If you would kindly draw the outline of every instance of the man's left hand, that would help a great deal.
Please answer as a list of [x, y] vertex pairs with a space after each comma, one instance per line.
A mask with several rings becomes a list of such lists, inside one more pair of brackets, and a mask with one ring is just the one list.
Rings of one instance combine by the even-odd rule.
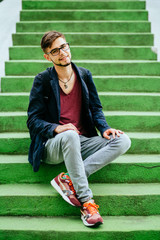
[[111, 129], [107, 129], [103, 134], [103, 137], [109, 140], [110, 139], [109, 135], [112, 134], [113, 136], [114, 139], [116, 134], [119, 138], [121, 136], [118, 134], [122, 134], [125, 133], [120, 130], [118, 130], [110, 128]]

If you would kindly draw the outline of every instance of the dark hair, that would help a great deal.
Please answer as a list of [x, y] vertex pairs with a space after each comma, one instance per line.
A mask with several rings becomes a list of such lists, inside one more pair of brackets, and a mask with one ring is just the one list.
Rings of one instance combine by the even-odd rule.
[[65, 39], [64, 35], [62, 33], [55, 31], [48, 31], [50, 32], [46, 32], [43, 36], [41, 40], [41, 47], [45, 54], [46, 52], [46, 48], [51, 47], [52, 43], [58, 38], [61, 37]]

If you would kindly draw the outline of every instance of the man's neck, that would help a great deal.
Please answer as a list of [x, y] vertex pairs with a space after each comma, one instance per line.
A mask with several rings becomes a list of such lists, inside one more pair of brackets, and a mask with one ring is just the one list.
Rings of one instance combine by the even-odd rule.
[[65, 67], [55, 65], [55, 69], [59, 78], [63, 80], [64, 79], [69, 79], [71, 75], [72, 71], [72, 65], [71, 64]]

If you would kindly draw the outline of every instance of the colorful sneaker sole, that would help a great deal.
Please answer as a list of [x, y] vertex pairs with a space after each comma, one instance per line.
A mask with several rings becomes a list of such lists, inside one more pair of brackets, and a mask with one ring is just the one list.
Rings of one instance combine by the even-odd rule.
[[97, 227], [102, 224], [104, 223], [100, 221], [99, 221], [94, 224], [89, 224], [85, 219], [83, 215], [81, 215], [81, 220], [82, 220], [84, 225], [88, 227]]
[[55, 189], [62, 197], [64, 200], [73, 206], [77, 206], [73, 204], [70, 200], [63, 192], [59, 186], [54, 179], [50, 182], [51, 184]]

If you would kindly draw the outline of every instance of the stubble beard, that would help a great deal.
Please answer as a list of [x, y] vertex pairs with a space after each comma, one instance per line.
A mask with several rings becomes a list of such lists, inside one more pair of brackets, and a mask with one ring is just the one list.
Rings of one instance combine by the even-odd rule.
[[66, 64], [64, 64], [64, 65], [60, 63], [60, 64], [55, 63], [52, 59], [53, 64], [57, 65], [55, 66], [65, 67], [69, 66], [71, 63], [71, 59], [70, 57], [70, 62]]

